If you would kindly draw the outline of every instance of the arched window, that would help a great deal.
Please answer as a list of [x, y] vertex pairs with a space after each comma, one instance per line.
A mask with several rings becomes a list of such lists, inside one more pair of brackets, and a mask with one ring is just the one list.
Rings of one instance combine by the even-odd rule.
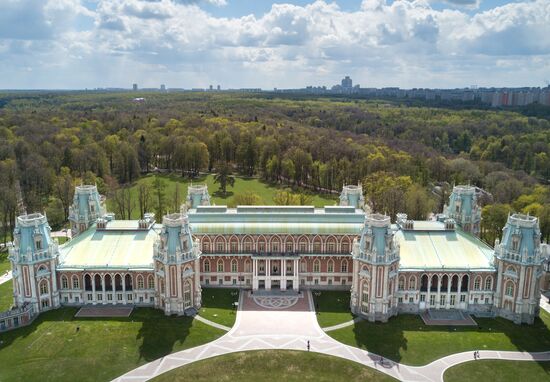
[[62, 289], [67, 289], [69, 288], [68, 281], [67, 277], [64, 274], [61, 279], [62, 283]]
[[151, 275], [149, 275], [148, 278], [148, 289], [154, 289], [155, 287], [155, 281], [153, 276]]
[[42, 280], [40, 284], [40, 293], [41, 295], [45, 295], [48, 294], [48, 290], [49, 290], [47, 281], [46, 280]]
[[341, 242], [341, 253], [350, 253], [350, 246], [349, 239], [346, 237], [344, 237]]
[[405, 280], [404, 276], [400, 276], [398, 282], [398, 290], [402, 291], [403, 290], [405, 289]]
[[140, 289], [144, 289], [144, 280], [142, 275], [138, 275], [137, 280], [137, 288]]
[[512, 281], [508, 281], [506, 284], [505, 293], [506, 296], [513, 297], [514, 295], [515, 288], [513, 283]]
[[124, 281], [125, 281], [125, 290], [127, 291], [131, 291], [133, 288], [133, 282], [132, 277], [130, 274], [126, 274]]
[[271, 252], [277, 253], [281, 252], [281, 245], [279, 237], [275, 236], [273, 236], [271, 240], [270, 248]]
[[448, 290], [449, 284], [449, 279], [448, 275], [443, 275], [441, 282], [440, 292], [445, 292]]
[[217, 263], [217, 272], [224, 272], [224, 263], [222, 259], [219, 259]]
[[409, 290], [416, 290], [416, 276], [411, 276], [409, 279]]
[[98, 291], [102, 290], [102, 279], [100, 275], [98, 274], [96, 274], [94, 278], [95, 290]]
[[234, 273], [238, 272], [238, 265], [236, 260], [234, 258], [231, 262], [231, 272]]
[[210, 272], [210, 262], [207, 258], [205, 261], [204, 259], [203, 266], [204, 272]]
[[308, 251], [308, 241], [306, 237], [301, 237], [299, 241], [298, 248], [299, 246], [299, 252], [303, 253], [307, 253]]
[[253, 242], [251, 237], [250, 236], [246, 236], [243, 241], [243, 245], [244, 249], [245, 252], [249, 253], [253, 251]]
[[232, 236], [230, 240], [230, 249], [231, 253], [237, 253], [239, 252], [238, 243], [238, 239], [236, 236]]
[[245, 272], [250, 272], [252, 271], [251, 267], [251, 263], [249, 259], [245, 260], [245, 266], [244, 264], [245, 270]]
[[347, 273], [348, 271], [348, 262], [347, 260], [343, 260], [341, 264], [341, 272], [343, 273]]
[[485, 283], [485, 290], [492, 290], [492, 278], [493, 277], [489, 276], [487, 278], [486, 276]]
[[314, 240], [313, 245], [313, 252], [316, 253], [322, 253], [322, 242], [320, 237], [316, 237]]
[[257, 248], [258, 252], [263, 253], [266, 251], [266, 241], [264, 237], [262, 236], [258, 238], [257, 243]]
[[369, 309], [369, 304], [368, 306], [369, 298], [369, 286], [367, 281], [366, 281], [362, 283], [361, 302], [361, 311], [364, 313], [368, 313]]
[[225, 251], [225, 243], [222, 237], [218, 237], [217, 239], [216, 237], [215, 248], [215, 249], [217, 253], [224, 253]]
[[430, 291], [435, 292], [437, 291], [438, 287], [439, 279], [437, 275], [433, 275], [431, 280], [431, 284]]
[[328, 262], [327, 267], [327, 272], [331, 273], [334, 272], [334, 262], [331, 258]]
[[73, 275], [72, 278], [72, 288], [74, 289], [78, 289], [80, 288], [79, 283], [80, 285], [79, 280], [79, 278], [75, 275]]
[[462, 276], [461, 287], [461, 292], [467, 292], [469, 289], [469, 277], [468, 275], [464, 275]]
[[113, 289], [112, 281], [112, 277], [108, 274], [106, 274], [104, 278], [105, 288], [108, 291], [112, 291]]
[[481, 277], [479, 276], [477, 276], [474, 281], [474, 290], [478, 291], [479, 290], [481, 289]]
[[294, 251], [294, 245], [293, 241], [291, 237], [287, 237], [286, 239], [285, 246], [285, 251], [289, 253], [295, 252]]
[[458, 275], [454, 275], [451, 280], [451, 292], [457, 292], [458, 290], [458, 284], [459, 280]]
[[188, 308], [192, 306], [192, 290], [190, 280], [189, 282], [188, 280], [184, 282], [183, 288], [183, 292], [184, 308]]
[[86, 274], [84, 278], [85, 284], [85, 290], [88, 291], [92, 291], [92, 279], [90, 275], [88, 274]]
[[331, 237], [327, 240], [326, 247], [326, 252], [332, 254], [336, 253], [336, 242], [334, 238], [332, 237]]
[[313, 264], [313, 272], [318, 273], [320, 272], [320, 260], [318, 259], [316, 259]]
[[202, 251], [206, 253], [208, 253], [210, 250], [210, 243], [209, 239], [208, 241], [203, 239], [202, 246]]
[[427, 275], [423, 275], [421, 278], [421, 292], [426, 292], [428, 289], [428, 277]]
[[118, 291], [122, 291], [122, 278], [120, 274], [116, 274], [115, 277], [115, 290]]
[[300, 272], [307, 272], [307, 264], [305, 260], [302, 260], [300, 264]]
[[163, 279], [161, 279], [160, 282], [160, 290], [161, 294], [165, 294], [165, 283]]

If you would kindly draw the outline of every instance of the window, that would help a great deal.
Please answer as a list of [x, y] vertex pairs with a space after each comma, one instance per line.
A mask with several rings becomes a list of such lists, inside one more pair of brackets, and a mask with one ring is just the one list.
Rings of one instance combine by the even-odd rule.
[[191, 286], [190, 282], [186, 281], [184, 285], [183, 296], [184, 304], [184, 308], [188, 308], [192, 306], [191, 287]]
[[446, 301], [446, 295], [441, 295], [440, 298], [440, 305], [443, 305], [441, 306], [445, 305]]
[[450, 306], [454, 306], [455, 305], [456, 297], [455, 295], [451, 295], [450, 298]]
[[332, 260], [331, 259], [328, 263], [327, 270], [327, 272], [332, 273], [334, 270], [334, 265]]
[[435, 304], [436, 295], [432, 294], [430, 296], [430, 306], [434, 306]]
[[78, 301], [80, 301], [78, 296], [76, 297], [75, 298], [75, 302], [78, 303], [80, 302]]
[[409, 290], [416, 290], [416, 277], [412, 276], [411, 277], [409, 280]]
[[220, 278], [218, 281], [218, 283], [219, 285], [223, 285], [223, 279]]
[[317, 279], [314, 280], [314, 285], [318, 285], [319, 284], [319, 280]]
[[234, 241], [232, 241], [230, 245], [231, 249], [231, 252], [234, 253], [238, 252], [238, 242]]
[[316, 240], [313, 244], [313, 252], [316, 253], [321, 253], [321, 242], [317, 241]]
[[461, 295], [460, 297], [460, 301], [461, 303], [465, 302], [465, 295]]
[[148, 279], [148, 289], [154, 289], [155, 287], [155, 281], [153, 276], [149, 276]]
[[88, 295], [87, 293], [87, 299], [88, 301], [92, 301], [93, 300], [93, 296], [90, 292]]
[[69, 301], [68, 297], [66, 295], [64, 298], [64, 303], [68, 303]]
[[329, 253], [335, 253], [336, 249], [336, 247], [335, 243], [331, 241], [327, 245], [327, 249]]
[[237, 281], [234, 277], [232, 280], [232, 285], [236, 285], [237, 283]]
[[348, 253], [349, 251], [349, 243], [346, 241], [341, 244], [341, 252], [344, 253]]
[[403, 298], [401, 297], [398, 298], [398, 303], [403, 303]]
[[314, 261], [313, 268], [313, 272], [319, 273], [320, 271], [320, 262], [318, 259]]
[[208, 252], [210, 248], [210, 243], [208, 242], [203, 242], [202, 245], [202, 251], [204, 252]]
[[217, 264], [217, 271], [220, 272], [224, 272], [224, 264], [222, 260], [220, 259]]
[[220, 253], [224, 252], [224, 243], [220, 241], [216, 242], [216, 249], [218, 253]]
[[258, 243], [258, 251], [261, 252], [265, 252], [265, 242], [261, 241], [259, 242]]
[[122, 301], [123, 300], [123, 296], [120, 292], [118, 295], [117, 293], [117, 299], [118, 301]]
[[139, 302], [142, 303], [144, 302], [144, 299], [141, 295], [139, 298]]
[[482, 278], [478, 276], [474, 281], [474, 290], [480, 290], [481, 279]]
[[487, 277], [485, 280], [485, 290], [491, 290], [492, 288], [492, 277]]
[[204, 272], [210, 272], [210, 262], [209, 260], [205, 260], [203, 264], [204, 270]]
[[307, 252], [307, 242], [305, 241], [301, 241], [299, 244], [299, 251], [303, 253]]
[[64, 289], [68, 289], [68, 280], [66, 276], [62, 276], [62, 288]]
[[132, 294], [128, 294], [127, 296], [127, 300], [130, 301], [132, 301], [133, 297], [133, 295]]
[[251, 262], [248, 260], [246, 260], [245, 263], [245, 272], [251, 272]]
[[272, 241], [271, 250], [273, 252], [279, 252], [279, 242], [274, 241], [273, 243]]
[[41, 239], [37, 239], [35, 242], [36, 249], [37, 251], [42, 250], [42, 241]]
[[140, 276], [142, 275], [138, 276], [137, 283], [138, 289], [144, 289], [144, 280], [142, 276]]
[[405, 281], [404, 277], [400, 277], [398, 281], [398, 290], [404, 290], [404, 287]]
[[414, 303], [414, 298], [413, 297], [409, 297], [409, 303], [412, 303], [410, 304]]
[[40, 285], [40, 294], [43, 295], [48, 294], [48, 286], [46, 281], [43, 281]]
[[342, 278], [341, 281], [341, 285], [346, 285], [346, 282], [345, 278]]
[[487, 306], [489, 303], [489, 298], [485, 298], [484, 302]]
[[42, 308], [47, 308], [49, 305], [49, 301], [46, 299], [41, 301]]
[[112, 301], [113, 297], [112, 294], [108, 293], [110, 294], [107, 294], [107, 299], [108, 301]]
[[328, 281], [328, 285], [332, 285], [332, 278], [329, 278]]
[[344, 260], [341, 264], [341, 272], [343, 273], [347, 273], [348, 271], [348, 262]]
[[478, 297], [474, 298], [474, 304], [478, 304], [478, 298], [476, 298]]
[[517, 252], [519, 248], [519, 237], [515, 236], [513, 236], [512, 241], [512, 250]]
[[420, 296], [420, 302], [425, 302], [425, 297], [427, 297], [423, 294], [421, 295]]
[[97, 299], [98, 301], [102, 301], [102, 294], [100, 293], [97, 294]]
[[72, 279], [72, 285], [73, 289], [79, 289], [79, 280], [77, 276], [73, 276]]
[[506, 285], [505, 292], [506, 296], [513, 297], [514, 295], [514, 286], [512, 282], [508, 282]]
[[251, 252], [252, 250], [252, 246], [251, 239], [249, 238], [247, 238], [244, 243], [244, 250], [247, 252]]
[[369, 298], [369, 290], [368, 285], [369, 284], [365, 283], [363, 284], [363, 288], [361, 296], [361, 311], [364, 313], [368, 313], [369, 309], [369, 304], [368, 306]]
[[286, 266], [286, 273], [289, 275], [293, 274], [292, 273], [292, 267], [291, 263], [287, 263]]
[[307, 272], [307, 265], [305, 261], [302, 261], [300, 264], [300, 272]]
[[287, 241], [286, 244], [286, 252], [293, 252], [293, 243], [291, 241]]
[[210, 281], [207, 277], [207, 279], [205, 279], [205, 285], [207, 285], [207, 287], [210, 283]]
[[236, 260], [232, 260], [231, 265], [231, 272], [235, 273], [238, 272], [237, 266], [237, 262]]
[[154, 298], [152, 295], [149, 300], [150, 300], [150, 303], [154, 303]]

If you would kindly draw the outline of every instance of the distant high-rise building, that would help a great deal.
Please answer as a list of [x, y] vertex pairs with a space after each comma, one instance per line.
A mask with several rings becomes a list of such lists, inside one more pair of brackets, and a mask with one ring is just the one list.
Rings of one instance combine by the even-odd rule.
[[133, 86], [133, 91], [137, 91], [138, 89], [138, 84], [134, 83]]
[[209, 90], [212, 91], [213, 89], [213, 85], [209, 85]]
[[161, 84], [160, 86], [160, 90], [164, 92], [165, 90], [166, 92], [166, 88], [164, 84]]
[[342, 88], [347, 89], [351, 89], [353, 87], [352, 84], [352, 79], [348, 76], [346, 76], [343, 80], [342, 78], [341, 84]]
[[217, 88], [217, 90], [220, 91], [221, 89], [220, 85], [218, 83]]

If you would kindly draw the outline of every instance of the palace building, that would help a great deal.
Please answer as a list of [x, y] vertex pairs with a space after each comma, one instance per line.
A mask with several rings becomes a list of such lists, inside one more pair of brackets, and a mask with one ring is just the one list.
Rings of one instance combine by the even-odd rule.
[[105, 305], [151, 306], [162, 310], [167, 314], [191, 314], [201, 307], [201, 287], [228, 287], [296, 293], [304, 289], [337, 289], [350, 291], [352, 312], [371, 321], [386, 321], [392, 316], [402, 313], [420, 313], [429, 310], [458, 310], [485, 316], [501, 316], [518, 323], [532, 323], [538, 314], [543, 261], [550, 255], [549, 245], [542, 244], [537, 218], [520, 214], [509, 216], [500, 241], [492, 248], [478, 238], [481, 217], [474, 188], [469, 186], [455, 186], [444, 212], [432, 221], [414, 221], [399, 213], [394, 224], [387, 215], [367, 213], [361, 186], [344, 186], [338, 205], [316, 208], [309, 206], [240, 206], [233, 208], [211, 205], [207, 186], [189, 186], [186, 202], [179, 212], [165, 215], [159, 223], [150, 212], [138, 220], [116, 220], [114, 214], [106, 212], [105, 201], [94, 186], [77, 186], [69, 218], [74, 236], [69, 242], [59, 246], [51, 236], [46, 216], [38, 213], [18, 217], [9, 256], [13, 271], [14, 309], [0, 314], [0, 331], [29, 322], [41, 312], [62, 306]]

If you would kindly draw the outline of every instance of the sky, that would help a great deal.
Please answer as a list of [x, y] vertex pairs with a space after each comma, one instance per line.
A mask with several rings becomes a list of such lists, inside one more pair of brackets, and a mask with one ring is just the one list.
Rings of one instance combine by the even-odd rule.
[[130, 88], [134, 82], [140, 87], [205, 88], [211, 85], [225, 88], [260, 87], [264, 89], [335, 85], [347, 74], [362, 87], [417, 87], [448, 88], [476, 86], [514, 87], [519, 86], [545, 86], [550, 79], [550, 0], [296, 0], [292, 1], [240, 0], [0, 0], [0, 89], [76, 89], [106, 87]]

